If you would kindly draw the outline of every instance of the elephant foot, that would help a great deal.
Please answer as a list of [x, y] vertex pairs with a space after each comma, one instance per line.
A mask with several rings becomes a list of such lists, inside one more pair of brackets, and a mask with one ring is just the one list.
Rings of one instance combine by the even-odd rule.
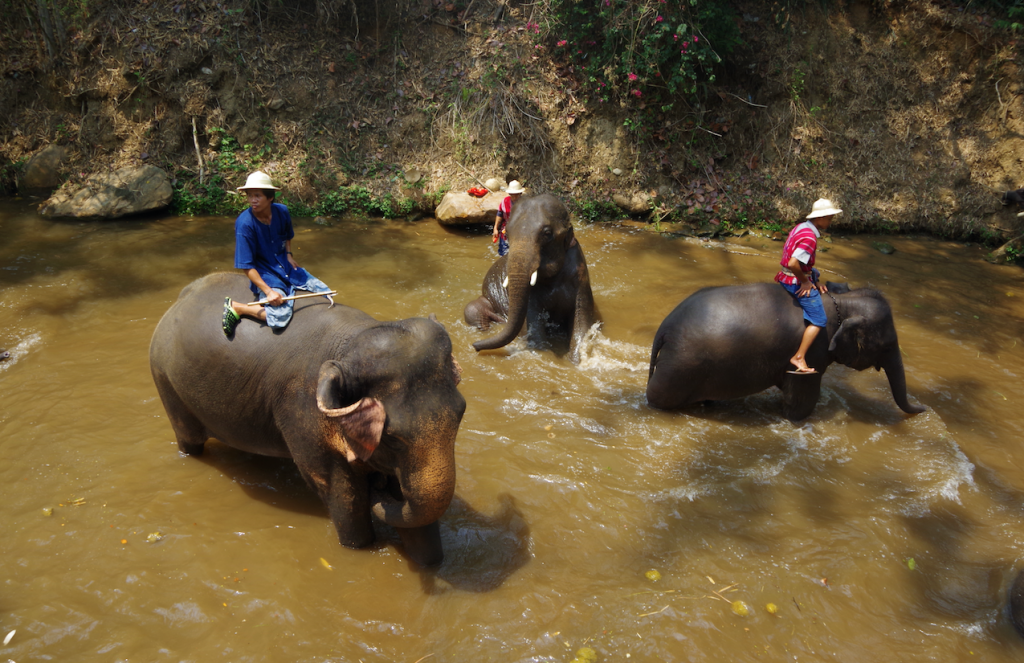
[[414, 562], [425, 567], [437, 567], [443, 562], [443, 554], [439, 523], [435, 522], [427, 526], [416, 528], [396, 528], [404, 549], [405, 555]]
[[205, 441], [203, 442], [195, 443], [178, 440], [177, 444], [180, 452], [190, 456], [199, 456], [203, 454], [205, 445]]

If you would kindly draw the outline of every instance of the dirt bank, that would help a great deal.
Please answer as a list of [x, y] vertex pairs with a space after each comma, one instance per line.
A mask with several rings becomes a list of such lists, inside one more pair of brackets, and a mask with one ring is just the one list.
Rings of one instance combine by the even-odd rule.
[[707, 226], [788, 225], [819, 196], [831, 197], [845, 208], [839, 230], [924, 231], [948, 237], [996, 242], [1024, 233], [1014, 210], [1000, 206], [998, 192], [1023, 185], [1024, 103], [1021, 94], [1021, 53], [1011, 31], [994, 27], [993, 17], [936, 1], [877, 3], [861, 0], [789, 12], [757, 2], [735, 5], [743, 45], [726, 59], [713, 82], [701, 84], [701, 102], [679, 103], [663, 114], [637, 101], [616, 105], [591, 99], [558, 57], [540, 4], [509, 5], [483, 0], [458, 5], [432, 0], [388, 6], [355, 4], [357, 17], [316, 13], [326, 3], [268, 3], [262, 12], [243, 1], [89, 2], [89, 14], [68, 20], [66, 46], [51, 59], [39, 27], [12, 13], [0, 20], [0, 179], [9, 194], [28, 156], [54, 142], [68, 149], [67, 178], [75, 181], [96, 170], [149, 162], [176, 174], [180, 193], [201, 198], [211, 186], [226, 189], [253, 167], [263, 167], [285, 186], [288, 201], [315, 209], [341, 185], [395, 199], [401, 209], [429, 209], [443, 190], [469, 187], [492, 176], [521, 179], [534, 191], [552, 191], [574, 200], [581, 217], [594, 218], [609, 210], [614, 194], [640, 200], [649, 220]]

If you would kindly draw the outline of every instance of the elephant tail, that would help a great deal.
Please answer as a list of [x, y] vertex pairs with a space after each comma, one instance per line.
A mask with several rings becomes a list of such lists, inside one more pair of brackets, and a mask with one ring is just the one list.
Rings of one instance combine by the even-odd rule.
[[654, 374], [656, 367], [658, 356], [663, 345], [665, 336], [661, 329], [659, 329], [655, 337], [652, 348], [650, 362], [648, 381], [650, 381]]

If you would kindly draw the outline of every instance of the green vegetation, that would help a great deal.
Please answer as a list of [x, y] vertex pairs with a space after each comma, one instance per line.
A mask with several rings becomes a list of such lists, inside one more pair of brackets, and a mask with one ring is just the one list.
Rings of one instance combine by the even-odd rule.
[[[551, 0], [549, 22], [546, 27], [548, 47], [569, 64], [582, 85], [595, 99], [656, 106], [673, 104], [676, 94], [697, 97], [701, 83], [715, 81], [714, 67], [741, 42], [734, 11], [718, 0], [691, 0], [687, 2], [668, 2], [664, 0], [594, 0], [585, 3], [574, 0]], [[526, 29], [540, 34], [540, 25], [528, 22]]]

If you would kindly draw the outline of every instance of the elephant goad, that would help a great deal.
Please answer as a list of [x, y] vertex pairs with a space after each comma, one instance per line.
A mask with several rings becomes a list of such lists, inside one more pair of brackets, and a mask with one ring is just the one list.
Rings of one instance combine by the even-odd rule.
[[926, 408], [908, 403], [905, 374], [890, 306], [881, 294], [871, 289], [850, 290], [845, 284], [826, 284], [835, 302], [826, 294], [822, 295], [828, 320], [827, 328], [820, 332], [806, 355], [807, 364], [819, 372], [811, 375], [791, 375], [786, 372], [794, 367], [789, 362], [799, 345], [804, 326], [802, 310], [791, 295], [776, 283], [704, 288], [689, 296], [661, 323], [653, 343], [646, 396], [652, 406], [663, 409], [676, 409], [702, 401], [740, 398], [776, 386], [782, 390], [785, 416], [794, 422], [810, 415], [818, 400], [822, 375], [833, 361], [861, 371], [870, 367], [885, 371], [896, 404], [906, 413], [917, 414]]
[[487, 331], [491, 322], [507, 322], [505, 328], [491, 338], [475, 342], [472, 346], [478, 351], [504, 347], [516, 339], [526, 322], [529, 333], [541, 333], [543, 328], [553, 329], [555, 337], [568, 338], [569, 359], [576, 364], [580, 361], [581, 342], [598, 317], [594, 302], [584, 255], [575, 237], [566, 206], [555, 196], [546, 194], [518, 200], [507, 226], [509, 253], [495, 262], [484, 277], [481, 296], [467, 305], [464, 312], [466, 323]]
[[210, 437], [247, 452], [293, 459], [305, 480], [326, 504], [342, 545], [361, 549], [374, 541], [371, 513], [397, 530], [409, 558], [426, 566], [442, 562], [439, 522], [455, 493], [454, 442], [467, 403], [457, 389], [460, 370], [452, 355], [449, 335], [437, 321], [419, 318], [383, 323], [358, 310], [341, 305], [330, 308], [322, 298], [299, 300], [291, 323], [281, 334], [252, 319], [243, 319], [230, 340], [221, 331], [221, 311], [226, 295], [237, 301], [250, 301], [249, 281], [240, 274], [217, 273], [188, 284], [157, 326], [150, 345], [150, 362], [154, 380], [182, 453], [199, 455]]

